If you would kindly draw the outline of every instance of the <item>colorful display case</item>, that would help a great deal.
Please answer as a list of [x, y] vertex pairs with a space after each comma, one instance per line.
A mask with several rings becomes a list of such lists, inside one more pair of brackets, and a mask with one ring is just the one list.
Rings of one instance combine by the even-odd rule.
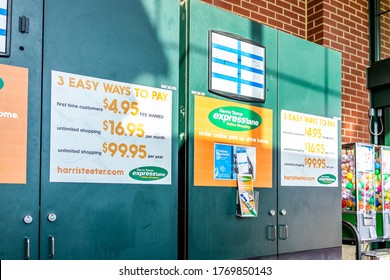
[[375, 162], [374, 166], [375, 168], [375, 200], [376, 220], [377, 224], [376, 228], [378, 237], [385, 239], [390, 239], [390, 147], [386, 146], [375, 146]]
[[[362, 241], [373, 240], [377, 239], [376, 225], [375, 186], [375, 146], [370, 144], [358, 143], [348, 143], [342, 145], [342, 175], [342, 218], [356, 226], [359, 232]], [[347, 233], [343, 232], [343, 238], [348, 238]]]

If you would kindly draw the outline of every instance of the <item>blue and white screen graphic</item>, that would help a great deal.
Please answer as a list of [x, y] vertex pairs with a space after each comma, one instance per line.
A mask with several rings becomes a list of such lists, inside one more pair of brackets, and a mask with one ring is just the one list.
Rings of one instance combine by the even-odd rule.
[[0, 0], [0, 53], [4, 53], [6, 52], [7, 34], [7, 0]]
[[265, 101], [265, 48], [248, 40], [244, 40], [223, 34], [211, 31], [211, 50], [210, 61], [211, 65], [210, 70], [210, 91], [223, 94], [226, 93], [243, 97], [256, 100]]

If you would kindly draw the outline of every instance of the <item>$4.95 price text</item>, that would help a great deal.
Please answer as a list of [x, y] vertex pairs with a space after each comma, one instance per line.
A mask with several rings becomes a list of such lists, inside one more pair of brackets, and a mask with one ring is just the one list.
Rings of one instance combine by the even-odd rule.
[[139, 113], [138, 102], [131, 102], [127, 100], [120, 101], [119, 103], [117, 99], [114, 99], [110, 102], [108, 98], [103, 99], [104, 106], [103, 104], [104, 109], [111, 111], [116, 114], [123, 114], [125, 115], [129, 113], [129, 114], [133, 116], [137, 116]]

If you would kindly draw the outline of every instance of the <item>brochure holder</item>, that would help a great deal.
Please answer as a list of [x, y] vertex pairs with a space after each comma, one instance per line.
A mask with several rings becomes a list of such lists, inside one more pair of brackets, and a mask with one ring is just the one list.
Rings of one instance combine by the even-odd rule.
[[253, 186], [252, 174], [237, 174], [237, 185], [236, 208], [236, 215], [239, 217], [258, 217], [258, 208], [259, 192], [255, 192]]

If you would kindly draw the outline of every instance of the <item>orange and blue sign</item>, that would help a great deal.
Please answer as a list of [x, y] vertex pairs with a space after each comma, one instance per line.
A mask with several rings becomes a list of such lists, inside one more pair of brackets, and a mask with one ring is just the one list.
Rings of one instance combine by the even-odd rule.
[[0, 184], [6, 183], [13, 184], [26, 184], [27, 142], [28, 86], [28, 69], [24, 68], [0, 64], [0, 144]]
[[268, 188], [272, 188], [272, 176], [273, 172], [272, 168], [273, 138], [273, 110], [214, 98], [199, 96], [195, 96], [194, 137], [194, 186], [237, 187], [236, 179], [238, 174], [251, 174], [253, 178], [254, 187]]

